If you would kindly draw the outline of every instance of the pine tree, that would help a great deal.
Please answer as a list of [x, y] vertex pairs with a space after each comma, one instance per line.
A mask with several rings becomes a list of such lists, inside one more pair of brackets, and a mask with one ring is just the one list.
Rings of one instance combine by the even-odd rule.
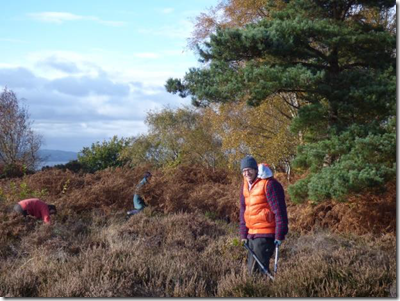
[[360, 191], [367, 187], [382, 187], [386, 181], [393, 179], [396, 173], [396, 35], [389, 28], [393, 22], [387, 22], [389, 17], [394, 15], [395, 1], [391, 0], [292, 0], [279, 10], [272, 10], [271, 17], [249, 25], [243, 28], [219, 29], [199, 51], [200, 59], [204, 64], [201, 68], [191, 68], [183, 79], [169, 79], [165, 87], [172, 93], [179, 93], [183, 98], [191, 94], [193, 105], [205, 106], [213, 102], [233, 102], [246, 99], [249, 105], [256, 106], [276, 95], [294, 95], [303, 103], [291, 125], [291, 130], [302, 135], [303, 143], [299, 148], [294, 164], [299, 168], [308, 172], [308, 176], [290, 187], [289, 192], [295, 201], [307, 199], [318, 201], [329, 198], [341, 199], [351, 191]]

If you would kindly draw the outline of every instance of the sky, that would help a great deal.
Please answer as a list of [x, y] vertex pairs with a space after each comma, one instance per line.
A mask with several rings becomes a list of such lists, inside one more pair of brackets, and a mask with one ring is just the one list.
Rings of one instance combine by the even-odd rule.
[[15, 0], [2, 2], [2, 17], [0, 21], [0, 87], [2, 92], [5, 86], [16, 93], [17, 97], [27, 109], [33, 122], [32, 129], [43, 137], [44, 143], [42, 148], [77, 152], [97, 141], [107, 140], [116, 134], [120, 138], [145, 134], [147, 130], [144, 120], [148, 111], [158, 111], [166, 107], [175, 108], [190, 104], [190, 100], [166, 92], [164, 86], [167, 78], [182, 78], [189, 68], [199, 66], [195, 53], [187, 47], [187, 40], [191, 34], [196, 16], [217, 4], [217, 0], [146, 0], [74, 0], [64, 1], [38, 0], [32, 1]]

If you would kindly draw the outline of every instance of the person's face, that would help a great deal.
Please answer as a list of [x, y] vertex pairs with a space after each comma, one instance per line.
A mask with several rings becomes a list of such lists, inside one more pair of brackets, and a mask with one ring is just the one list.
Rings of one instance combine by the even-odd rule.
[[254, 181], [257, 175], [257, 170], [250, 168], [244, 168], [242, 172], [243, 176], [247, 181], [252, 182]]

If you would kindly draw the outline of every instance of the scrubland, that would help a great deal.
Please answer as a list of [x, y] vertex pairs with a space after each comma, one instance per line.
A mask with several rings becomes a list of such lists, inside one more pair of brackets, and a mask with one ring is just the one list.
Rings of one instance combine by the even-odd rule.
[[[290, 233], [281, 248], [278, 272], [274, 283], [267, 278], [250, 276], [246, 270], [246, 250], [239, 244], [238, 229], [238, 194], [241, 181], [239, 176], [222, 171], [180, 166], [155, 172], [152, 181], [145, 189], [145, 199], [152, 206], [126, 220], [125, 212], [132, 208], [132, 198], [135, 184], [139, 181], [146, 168], [138, 169], [120, 168], [103, 170], [94, 174], [76, 174], [53, 169], [16, 179], [1, 180], [0, 185], [0, 296], [9, 297], [391, 297], [396, 296], [396, 184], [389, 182], [385, 192], [349, 196], [348, 202], [340, 203], [330, 201], [315, 205], [307, 204], [295, 205], [287, 198]], [[59, 212], [50, 227], [29, 217], [25, 219], [12, 212], [13, 205], [21, 198], [38, 196], [49, 203], [56, 204]], [[288, 183], [282, 174], [277, 176], [286, 188]]]

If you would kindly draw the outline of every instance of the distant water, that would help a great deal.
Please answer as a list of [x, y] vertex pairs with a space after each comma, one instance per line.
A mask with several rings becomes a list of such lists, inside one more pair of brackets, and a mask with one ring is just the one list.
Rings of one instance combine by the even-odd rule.
[[61, 164], [65, 164], [69, 162], [70, 161], [48, 161], [43, 163], [38, 166], [37, 170], [41, 170], [42, 168], [42, 167], [46, 166], [50, 166], [50, 167]]
[[73, 160], [76, 160], [77, 158], [78, 153], [69, 151], [57, 150], [46, 149], [42, 149], [38, 151], [38, 155], [46, 161], [38, 167], [38, 171], [39, 170], [44, 166], [52, 166], [60, 164], [65, 164]]

